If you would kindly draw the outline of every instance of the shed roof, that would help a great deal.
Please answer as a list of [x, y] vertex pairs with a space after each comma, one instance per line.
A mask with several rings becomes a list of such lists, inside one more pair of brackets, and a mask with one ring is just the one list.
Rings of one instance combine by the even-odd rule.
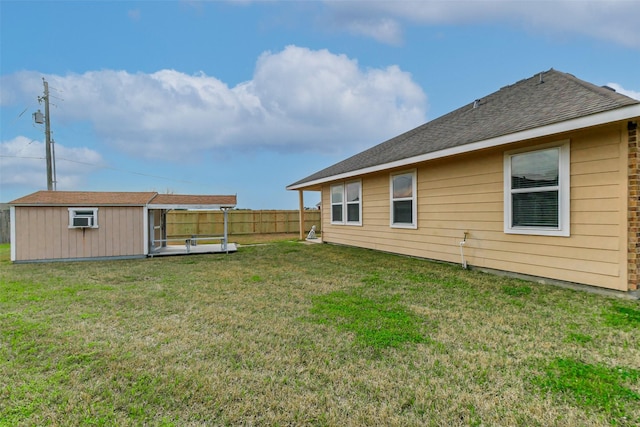
[[551, 69], [515, 83], [409, 131], [384, 142], [289, 185], [287, 189], [294, 189], [326, 181], [334, 177], [351, 173], [382, 165], [393, 165], [405, 159], [410, 160], [429, 153], [445, 152], [464, 146], [473, 151], [473, 144], [517, 133], [627, 107], [640, 105], [639, 101], [620, 94], [609, 88], [597, 86], [579, 79], [572, 75]]
[[212, 205], [224, 207], [235, 207], [237, 203], [237, 199], [236, 195], [188, 195], [166, 194], [157, 194], [149, 204], [152, 205], [168, 205], [191, 206], [210, 206]]
[[159, 194], [155, 192], [90, 192], [68, 191], [39, 191], [13, 201], [8, 204], [18, 206], [145, 206], [149, 205], [169, 207], [192, 208], [206, 208], [235, 207], [237, 198], [235, 195], [191, 195]]
[[42, 190], [17, 199], [9, 203], [11, 205], [30, 205], [67, 206], [84, 206], [123, 205], [132, 205], [143, 206], [150, 202], [157, 194], [156, 192], [95, 192], [73, 191], [46, 191]]

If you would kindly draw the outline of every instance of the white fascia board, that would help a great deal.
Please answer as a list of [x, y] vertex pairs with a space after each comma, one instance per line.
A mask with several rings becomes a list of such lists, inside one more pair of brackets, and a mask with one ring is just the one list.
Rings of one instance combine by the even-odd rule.
[[370, 167], [343, 173], [300, 184], [286, 187], [287, 190], [296, 190], [333, 181], [347, 179], [357, 176], [415, 164], [422, 162], [499, 146], [535, 138], [601, 125], [618, 121], [640, 117], [640, 103], [629, 106], [605, 112], [569, 120], [536, 128], [505, 135], [433, 152], [428, 153]]
[[158, 209], [173, 210], [177, 209], [188, 210], [216, 210], [225, 208], [228, 209], [233, 208], [237, 205], [222, 205], [218, 204], [214, 205], [198, 205], [188, 204], [184, 205], [176, 204], [151, 204], [147, 205], [147, 209]]
[[92, 204], [84, 203], [29, 203], [27, 204], [13, 204], [10, 206], [23, 207], [56, 207], [79, 208], [87, 208], [88, 206], [95, 207], [145, 207], [147, 204], [125, 204], [109, 203], [111, 204], [99, 203]]
[[16, 261], [16, 247], [17, 243], [16, 238], [16, 221], [15, 206], [11, 205], [10, 208], [10, 259], [12, 262]]
[[149, 221], [148, 208], [144, 206], [143, 211], [143, 249], [144, 255], [149, 255], [150, 251], [149, 244], [149, 239], [150, 235], [149, 228]]

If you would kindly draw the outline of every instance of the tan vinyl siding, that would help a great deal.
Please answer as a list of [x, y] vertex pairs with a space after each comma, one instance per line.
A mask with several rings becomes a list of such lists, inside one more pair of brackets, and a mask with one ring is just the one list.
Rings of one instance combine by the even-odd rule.
[[[469, 265], [623, 290], [627, 290], [626, 269], [626, 173], [627, 143], [619, 126], [611, 126], [550, 139], [543, 139], [518, 145], [429, 162], [417, 165], [418, 230], [395, 229], [389, 226], [389, 171], [362, 177], [363, 208], [362, 227], [330, 224], [329, 183], [323, 187], [323, 241], [351, 245], [456, 263], [461, 262], [459, 242], [463, 239], [465, 230], [469, 233], [464, 248], [465, 257]], [[505, 150], [561, 141], [570, 139], [571, 184], [570, 203], [571, 236], [567, 237], [512, 234], [504, 234], [504, 194], [503, 171]]]
[[69, 215], [67, 207], [19, 207], [15, 208], [16, 220], [16, 261], [64, 259], [131, 256], [144, 255], [143, 209], [139, 207], [98, 207], [98, 228], [74, 229], [69, 227]]

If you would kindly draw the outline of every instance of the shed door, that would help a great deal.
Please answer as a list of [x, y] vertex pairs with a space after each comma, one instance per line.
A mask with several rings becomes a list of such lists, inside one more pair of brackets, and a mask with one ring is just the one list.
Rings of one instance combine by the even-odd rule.
[[150, 239], [149, 246], [152, 252], [162, 247], [166, 247], [166, 226], [165, 221], [166, 215], [164, 210], [154, 209], [156, 210], [149, 210], [149, 237]]

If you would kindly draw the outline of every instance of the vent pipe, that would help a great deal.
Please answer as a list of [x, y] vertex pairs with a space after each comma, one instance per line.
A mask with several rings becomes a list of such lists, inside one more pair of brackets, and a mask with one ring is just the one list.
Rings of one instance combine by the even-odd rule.
[[463, 241], [460, 241], [459, 243], [461, 258], [461, 264], [463, 269], [467, 269], [468, 267], [467, 262], [464, 257], [464, 252], [463, 248], [466, 243], [467, 235], [469, 234], [468, 231], [465, 231]]

